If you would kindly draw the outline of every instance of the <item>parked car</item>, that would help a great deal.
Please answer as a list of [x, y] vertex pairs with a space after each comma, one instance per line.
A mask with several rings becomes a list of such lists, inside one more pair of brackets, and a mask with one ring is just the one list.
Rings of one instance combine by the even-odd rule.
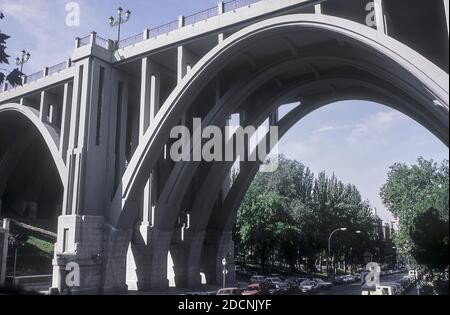
[[277, 295], [281, 293], [281, 291], [277, 287], [276, 285], [272, 283], [266, 282], [268, 284], [269, 292], [270, 295]]
[[302, 282], [299, 286], [299, 290], [304, 293], [310, 293], [315, 292], [318, 290], [318, 286], [316, 282], [311, 280], [309, 280]]
[[242, 293], [240, 289], [238, 288], [222, 288], [224, 289], [220, 289], [217, 293], [217, 295], [242, 295]]
[[264, 282], [266, 281], [266, 277], [258, 275], [255, 275], [250, 278], [250, 282], [251, 284], [256, 283]]
[[250, 276], [250, 271], [243, 267], [237, 266], [236, 265], [235, 270], [236, 274], [244, 276]]
[[388, 284], [385, 284], [381, 285], [377, 285], [375, 291], [365, 291], [367, 290], [362, 291], [362, 295], [395, 295], [397, 294], [396, 291], [397, 290], [395, 286], [387, 285]]
[[282, 293], [287, 293], [291, 291], [291, 286], [288, 282], [284, 281], [280, 282], [274, 285], [278, 286], [277, 287], [281, 292]]
[[332, 283], [335, 285], [339, 285], [344, 284], [344, 281], [343, 276], [336, 276], [332, 279]]
[[267, 277], [265, 280], [270, 283], [275, 284], [281, 283], [282, 281], [279, 277], [275, 277], [271, 276], [272, 277]]
[[269, 294], [270, 286], [267, 282], [262, 282], [258, 283], [255, 283], [248, 286], [247, 289], [242, 292], [242, 295], [265, 295]]
[[404, 291], [404, 289], [400, 283], [396, 282], [387, 282], [389, 283], [384, 283], [385, 285], [389, 285], [395, 287], [395, 295], [401, 295]]
[[303, 282], [309, 280], [308, 278], [300, 277], [298, 278], [297, 279], [297, 285], [299, 285]]
[[343, 282], [345, 284], [352, 283], [356, 281], [355, 277], [352, 275], [344, 275], [346, 276], [342, 276]]
[[299, 278], [297, 278], [293, 276], [290, 276], [286, 278], [284, 282], [288, 283], [291, 287], [297, 287], [299, 283], [297, 280]]
[[315, 281], [317, 284], [319, 289], [323, 289], [328, 290], [332, 288], [333, 284], [331, 282], [327, 282], [319, 278], [314, 278], [313, 281]]

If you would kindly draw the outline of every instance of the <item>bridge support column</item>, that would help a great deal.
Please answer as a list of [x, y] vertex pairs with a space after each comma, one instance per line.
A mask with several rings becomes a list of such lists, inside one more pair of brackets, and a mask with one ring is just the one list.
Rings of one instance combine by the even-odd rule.
[[95, 216], [64, 215], [59, 217], [58, 222], [58, 231], [53, 262], [53, 276], [52, 291], [57, 291], [63, 294], [94, 294], [101, 293], [103, 288], [102, 279], [102, 272], [104, 233], [105, 226], [103, 217]]
[[49, 105], [50, 107], [49, 100], [49, 96], [48, 92], [44, 91], [41, 92], [40, 100], [40, 104], [39, 117], [41, 121], [46, 122], [47, 122], [47, 118], [49, 113]]
[[180, 83], [185, 76], [190, 70], [194, 65], [194, 60], [193, 56], [186, 47], [182, 46], [178, 46], [177, 59], [177, 80], [178, 84]]
[[187, 229], [183, 234], [183, 239], [179, 239], [172, 243], [170, 250], [174, 265], [175, 283], [177, 287], [196, 288], [201, 285], [200, 264], [201, 252], [205, 236], [205, 231], [195, 231]]
[[64, 90], [62, 107], [61, 124], [61, 131], [59, 147], [62, 157], [64, 161], [66, 160], [67, 152], [69, 137], [70, 116], [72, 104], [73, 90], [73, 83], [65, 83], [64, 86]]
[[320, 3], [315, 5], [314, 4], [314, 8], [315, 14], [322, 14], [322, 8]]
[[377, 28], [378, 32], [379, 32], [382, 34], [386, 34], [385, 17], [384, 18], [383, 5], [383, 0], [374, 0], [375, 10], [375, 16]]
[[127, 252], [132, 236], [132, 230], [117, 229], [107, 224], [106, 223], [104, 231], [104, 251], [103, 255], [104, 259], [103, 266], [103, 272], [102, 291], [104, 294], [115, 293], [125, 293], [128, 289], [126, 282]]
[[42, 91], [41, 94], [40, 103], [40, 107], [39, 116], [41, 121], [45, 123], [49, 123], [53, 125], [57, 125], [58, 114], [59, 108], [60, 105], [56, 96], [47, 91]]
[[172, 237], [172, 229], [166, 230], [149, 226], [145, 227], [141, 225], [135, 233], [135, 238], [128, 250], [127, 275], [127, 283], [130, 289], [149, 291], [147, 290], [163, 290], [169, 288], [169, 282], [167, 278], [168, 272], [168, 262], [167, 260], [169, 248]]
[[[161, 79], [159, 66], [147, 57], [142, 59], [141, 87], [140, 106], [140, 119], [139, 128], [140, 140], [144, 136], [145, 132], [152, 123], [154, 117], [159, 109], [160, 103], [160, 83]], [[153, 219], [154, 205], [156, 201], [156, 172], [152, 172], [148, 180], [144, 189], [142, 206], [143, 210], [142, 219], [143, 228], [145, 228], [153, 223]]]
[[205, 237], [201, 261], [201, 271], [205, 273], [207, 284], [216, 284], [221, 285], [223, 280], [223, 272], [222, 259], [226, 257], [227, 263], [226, 285], [236, 285], [234, 257], [234, 243], [232, 239], [232, 231], [224, 232], [217, 230], [207, 230]]

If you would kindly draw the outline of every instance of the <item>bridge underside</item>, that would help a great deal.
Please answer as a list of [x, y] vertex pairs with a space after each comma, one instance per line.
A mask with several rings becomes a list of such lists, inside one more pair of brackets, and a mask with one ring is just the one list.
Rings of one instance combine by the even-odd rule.
[[[172, 126], [181, 121], [192, 130], [191, 122], [193, 117], [201, 117], [206, 125], [224, 126], [231, 114], [239, 115], [241, 125], [259, 126], [269, 121], [271, 125], [279, 125], [285, 133], [296, 121], [317, 108], [338, 100], [372, 100], [398, 110], [420, 123], [448, 146], [448, 111], [444, 108], [429, 106], [434, 98], [423, 89], [423, 85], [393, 60], [386, 60], [380, 53], [350, 38], [315, 29], [288, 27], [280, 31], [265, 32], [245, 41], [238, 53], [229, 56], [224, 67], [211, 71], [212, 75], [206, 74], [199, 88], [193, 87], [184, 99], [179, 102], [180, 112], [167, 120], [164, 126]], [[238, 206], [260, 165], [253, 163], [241, 163], [241, 172], [231, 190], [227, 185], [233, 163], [219, 162], [172, 162], [163, 156], [164, 144], [169, 143], [168, 132], [147, 160], [154, 160], [153, 170], [146, 164], [144, 174], [152, 174], [149, 180], [157, 187], [151, 211], [143, 211], [140, 199], [128, 196], [127, 203], [122, 211], [118, 226], [125, 229], [135, 227], [128, 255], [128, 286], [138, 289], [153, 289], [167, 286], [168, 271], [173, 278], [173, 284], [183, 287], [194, 287], [199, 286], [202, 272], [208, 284], [219, 284], [222, 278], [221, 259], [233, 255], [232, 231]], [[284, 120], [277, 121], [277, 109], [281, 104], [300, 102], [299, 107]], [[143, 189], [148, 178], [144, 175], [136, 179], [135, 186]], [[232, 271], [228, 275], [228, 282], [234, 282], [234, 275]], [[172, 261], [167, 262], [168, 252]], [[135, 197], [143, 196], [137, 191]], [[136, 153], [133, 147], [131, 156]]]
[[0, 176], [1, 216], [18, 219], [33, 220], [48, 220], [53, 221], [53, 230], [56, 231], [57, 218], [61, 212], [63, 188], [58, 172], [45, 142], [31, 123], [16, 112], [10, 112], [0, 116]]
[[[19, 120], [0, 112], [0, 172], [9, 173], [7, 177], [0, 176], [0, 196], [3, 201], [2, 211], [10, 215], [28, 215], [35, 212], [37, 217], [52, 218], [59, 212], [58, 239], [55, 248], [53, 286], [63, 293], [66, 288], [67, 263], [76, 262], [80, 269], [80, 284], [71, 289], [72, 293], [120, 292], [128, 289], [159, 290], [174, 285], [181, 287], [198, 287], [203, 277], [208, 285], [222, 282], [222, 258], [230, 256], [227, 283], [235, 282], [232, 231], [235, 223], [237, 210], [260, 165], [256, 162], [241, 162], [234, 181], [230, 181], [233, 162], [173, 162], [168, 154], [174, 141], [169, 137], [173, 126], [184, 125], [194, 134], [193, 118], [201, 118], [203, 127], [210, 125], [225, 127], [232, 115], [239, 120], [241, 126], [278, 126], [280, 138], [296, 123], [316, 109], [341, 100], [366, 100], [378, 102], [404, 113], [430, 131], [447, 146], [449, 142], [448, 79], [448, 35], [445, 31], [445, 19], [439, 13], [443, 2], [435, 2], [425, 10], [409, 1], [385, 1], [385, 22], [368, 28], [365, 24], [366, 10], [362, 2], [350, 0], [344, 11], [339, 4], [343, 1], [327, 1], [320, 6], [293, 7], [283, 15], [279, 13], [247, 23], [171, 45], [162, 50], [146, 51], [146, 42], [112, 52], [94, 45], [79, 47], [74, 54], [73, 78], [66, 79], [58, 86], [52, 81], [49, 89], [19, 96], [16, 101], [35, 109], [41, 129], [51, 124], [60, 136], [52, 143], [29, 132], [26, 120]], [[421, 32], [408, 32], [408, 26], [420, 20], [430, 28]], [[279, 114], [279, 106], [295, 102], [299, 104], [282, 118]], [[400, 8], [416, 18], [402, 24], [397, 21]], [[9, 160], [15, 167], [2, 167]], [[62, 159], [55, 158], [56, 150]]]

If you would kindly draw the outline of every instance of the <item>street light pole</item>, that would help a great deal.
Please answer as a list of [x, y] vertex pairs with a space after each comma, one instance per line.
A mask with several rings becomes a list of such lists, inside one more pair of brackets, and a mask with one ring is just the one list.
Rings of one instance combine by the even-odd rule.
[[331, 251], [331, 239], [334, 234], [339, 231], [345, 231], [348, 229], [344, 227], [345, 228], [339, 228], [332, 231], [329, 236], [328, 241], [328, 251], [327, 268], [327, 273], [330, 274], [329, 269], [330, 265]]
[[23, 72], [23, 65], [29, 61], [31, 54], [28, 52], [24, 50], [22, 50], [21, 53], [22, 53], [21, 57], [17, 57], [15, 61], [17, 66], [20, 66], [20, 72]]
[[227, 271], [226, 267], [227, 265], [227, 261], [225, 257], [222, 259], [223, 271], [223, 288], [227, 287], [226, 286], [226, 275]]
[[129, 19], [132, 11], [128, 10], [125, 13], [125, 18], [123, 18], [123, 11], [122, 7], [120, 7], [117, 9], [118, 17], [117, 19], [113, 19], [115, 18], [111, 16], [109, 19], [109, 23], [111, 27], [115, 27], [116, 25], [118, 28], [117, 45], [117, 49], [120, 41], [121, 29], [121, 25], [127, 22], [128, 22]]

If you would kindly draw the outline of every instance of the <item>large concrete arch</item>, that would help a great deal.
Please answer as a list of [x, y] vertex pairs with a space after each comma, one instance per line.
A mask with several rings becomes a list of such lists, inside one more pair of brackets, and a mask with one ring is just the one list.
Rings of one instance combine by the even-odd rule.
[[[189, 269], [188, 280], [194, 286], [198, 284], [197, 279], [201, 269], [205, 274], [208, 283], [220, 283], [222, 277], [221, 272], [220, 261], [229, 251], [233, 252], [232, 229], [235, 224], [238, 209], [250, 185], [257, 174], [260, 167], [260, 162], [246, 162], [241, 168], [240, 172], [225, 198], [220, 208], [213, 212], [211, 208], [203, 214], [208, 216], [201, 221], [203, 225], [207, 219], [208, 221], [207, 225], [193, 227], [201, 232], [204, 239], [204, 243], [189, 244], [189, 249], [187, 255], [188, 260], [187, 265], [191, 265], [195, 262], [197, 263], [196, 267]], [[339, 93], [333, 97], [314, 100], [310, 100], [292, 110], [278, 122], [280, 139], [296, 124], [304, 117], [318, 109], [336, 102], [350, 100], [373, 101], [388, 107], [399, 110], [399, 105], [402, 101], [394, 95], [385, 94], [380, 91], [374, 91], [370, 93], [366, 90], [362, 90], [356, 93], [353, 91], [350, 93]], [[228, 277], [230, 282], [234, 282], [234, 275], [232, 271]], [[202, 251], [201, 256], [202, 263], [198, 264], [200, 257], [199, 251]], [[220, 171], [216, 171], [221, 175]]]
[[[226, 231], [231, 232], [237, 209], [249, 185], [258, 171], [260, 163], [248, 161], [237, 178], [237, 183], [225, 197], [225, 202], [216, 214], [212, 213], [214, 204], [233, 163], [215, 163], [204, 180], [193, 204], [190, 220], [191, 224], [185, 234], [187, 248], [183, 248], [186, 262], [188, 287], [198, 285], [199, 273], [199, 263], [203, 242], [207, 229], [218, 230], [218, 235], [222, 236]], [[261, 112], [256, 112], [254, 118], [249, 125], [258, 126], [274, 111], [282, 104], [291, 102], [300, 101], [301, 105], [294, 109], [278, 122], [280, 139], [290, 128], [311, 112], [331, 102], [356, 99], [374, 101], [397, 110], [410, 117], [416, 115], [414, 108], [408, 109], [404, 100], [391, 92], [378, 88], [376, 84], [356, 78], [335, 78], [322, 78], [305, 85], [299, 85], [283, 89], [278, 98], [266, 108], [261, 108]], [[353, 84], [354, 88], [350, 90], [339, 91], [334, 95], [324, 95], [322, 99], [313, 101], [301, 96], [301, 92], [313, 87], [326, 83], [332, 84], [334, 82]], [[418, 122], [423, 126], [430, 125], [425, 119], [417, 118]], [[216, 255], [220, 260], [224, 256]], [[213, 214], [215, 218], [209, 222]], [[190, 238], [186, 234], [193, 234]]]
[[[174, 209], [161, 204], [153, 227], [159, 231], [164, 231], [164, 237], [160, 238], [151, 256], [153, 260], [151, 265], [166, 266], [165, 260], [170, 248], [174, 264], [175, 285], [182, 286], [194, 287], [200, 283], [200, 258], [206, 230], [213, 206], [224, 181], [234, 162], [215, 162], [211, 167], [201, 185], [189, 213], [191, 222], [189, 228], [184, 231], [182, 241], [180, 241], [178, 233], [174, 230], [176, 223], [176, 218], [180, 213], [181, 206]], [[279, 105], [286, 103], [300, 100], [309, 103], [308, 99], [301, 96], [300, 93], [326, 85], [333, 85], [336, 89], [339, 83], [353, 86], [345, 92], [338, 91], [339, 95], [327, 94], [323, 97], [337, 100], [341, 98], [356, 98], [382, 102], [387, 99], [390, 106], [409, 116], [414, 116], [422, 125], [431, 130], [436, 128], [435, 134], [444, 141], [443, 135], [439, 135], [438, 129], [446, 126], [436, 126], [424, 116], [415, 111], [414, 100], [409, 100], [412, 105], [410, 109], [401, 98], [395, 95], [395, 91], [390, 91], [377, 87], [380, 83], [373, 79], [369, 80], [361, 77], [356, 73], [342, 77], [336, 73], [307, 81], [294, 82], [281, 88], [276, 88], [277, 92], [268, 90], [268, 95], [275, 94], [271, 97], [261, 97], [265, 101], [252, 113], [248, 113], [245, 125], [259, 126]], [[185, 182], [189, 182], [199, 165], [191, 162], [184, 162], [177, 165], [182, 167], [180, 172], [176, 167], [171, 175], [174, 179], [164, 188], [176, 193], [165, 197], [164, 202], [174, 201], [179, 202], [187, 190]], [[287, 131], [287, 119], [283, 119], [281, 126], [281, 136]], [[311, 106], [303, 105], [300, 114], [305, 114], [305, 108], [310, 110]], [[234, 100], [230, 104], [241, 104], [246, 102]], [[237, 87], [245, 91], [246, 85]], [[237, 92], [233, 89], [229, 92], [233, 95]], [[217, 106], [227, 106], [227, 103], [221, 103]], [[255, 97], [260, 98], [259, 92]]]
[[[155, 118], [155, 124], [148, 129], [136, 151], [122, 179], [121, 186], [115, 195], [109, 219], [113, 225], [120, 226], [126, 221], [127, 203], [131, 200], [136, 198], [145, 183], [148, 172], [155, 165], [157, 157], [155, 153], [160, 151], [168, 138], [170, 130], [175, 124], [189, 105], [189, 99], [193, 99], [198, 92], [228, 60], [257, 38], [266, 34], [272, 34], [295, 29], [313, 29], [344, 37], [356, 44], [371, 50], [383, 57], [386, 65], [383, 70], [397, 79], [393, 84], [410, 88], [422, 102], [429, 112], [439, 112], [435, 115], [448, 124], [448, 76], [442, 70], [414, 51], [395, 40], [367, 27], [354, 22], [338, 18], [299, 14], [274, 18], [257, 23], [242, 30], [228, 38], [203, 57], [170, 95]], [[394, 63], [402, 72], [393, 74], [389, 68]]]
[[64, 186], [66, 182], [67, 178], [67, 173], [65, 164], [62, 158], [58, 148], [59, 140], [59, 135], [56, 129], [49, 125], [44, 123], [40, 120], [36, 110], [33, 109], [33, 108], [14, 103], [9, 103], [0, 106], [0, 120], [6, 113], [14, 113], [18, 115], [22, 119], [29, 121], [40, 136], [44, 141], [49, 152], [52, 158], [52, 160], [56, 168], [62, 185]]

